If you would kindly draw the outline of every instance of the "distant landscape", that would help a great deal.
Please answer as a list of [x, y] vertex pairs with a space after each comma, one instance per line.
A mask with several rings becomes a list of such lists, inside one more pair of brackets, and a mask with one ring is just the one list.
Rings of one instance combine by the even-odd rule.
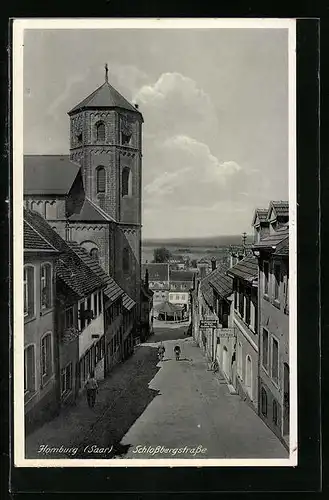
[[[184, 238], [180, 239], [176, 238], [170, 239], [146, 239], [142, 241], [142, 262], [152, 262], [153, 258], [153, 252], [155, 248], [164, 247], [168, 249], [173, 256], [180, 256], [187, 257], [191, 260], [195, 259], [199, 260], [203, 257], [215, 258], [221, 260], [227, 256], [230, 245], [242, 245], [242, 235], [225, 235], [223, 236], [214, 236], [203, 238]], [[248, 244], [252, 243], [253, 239], [253, 235], [247, 235], [246, 242]]]

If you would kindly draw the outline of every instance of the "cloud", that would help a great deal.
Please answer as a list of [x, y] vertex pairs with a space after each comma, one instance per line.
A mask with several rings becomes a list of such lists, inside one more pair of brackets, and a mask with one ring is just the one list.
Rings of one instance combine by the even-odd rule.
[[164, 138], [177, 135], [184, 135], [193, 137], [202, 142], [210, 144], [218, 138], [218, 120], [215, 108], [209, 96], [194, 80], [179, 73], [162, 73], [154, 84], [143, 85], [135, 95], [134, 100], [139, 104], [145, 120], [144, 131], [145, 135], [145, 139]]
[[[161, 168], [148, 169], [147, 181], [144, 188], [144, 207], [161, 207], [165, 210], [165, 206], [177, 207], [186, 206], [209, 207], [218, 201], [224, 194], [225, 189], [229, 181], [242, 171], [242, 167], [233, 161], [222, 161], [212, 154], [208, 145], [186, 135], [181, 135], [168, 138], [164, 141], [153, 145], [152, 151], [154, 159], [158, 158], [157, 166], [161, 166]], [[148, 156], [149, 164], [153, 161]]]

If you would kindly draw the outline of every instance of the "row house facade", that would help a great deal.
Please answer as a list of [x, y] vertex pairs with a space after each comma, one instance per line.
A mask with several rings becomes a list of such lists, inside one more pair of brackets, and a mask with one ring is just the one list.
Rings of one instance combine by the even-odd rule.
[[[24, 210], [24, 253], [26, 260], [24, 267], [24, 301], [28, 305], [24, 315], [25, 322], [24, 329], [26, 386], [25, 391], [25, 416], [27, 432], [52, 416], [64, 406], [75, 400], [81, 390], [90, 371], [95, 370], [99, 379], [104, 377], [103, 361], [104, 347], [103, 290], [106, 284], [95, 275], [91, 269], [73, 253], [64, 241], [39, 214], [28, 210]], [[30, 248], [36, 241], [42, 242], [53, 249], [55, 257], [51, 259], [50, 250], [40, 248], [33, 251], [34, 258], [31, 260], [32, 253]], [[35, 238], [33, 243], [31, 235]]]
[[[290, 375], [289, 360], [289, 206], [287, 201], [270, 201], [268, 209], [256, 209], [252, 222], [254, 230], [254, 243], [250, 246], [245, 245], [233, 250], [233, 258], [227, 268], [218, 267], [203, 277], [194, 277], [193, 286], [191, 293], [191, 318], [193, 338], [203, 351], [209, 362], [217, 362], [228, 383], [250, 405], [287, 447], [289, 440]], [[204, 319], [213, 320], [216, 327], [203, 330], [199, 324]], [[224, 275], [232, 281], [225, 283]]]
[[148, 272], [149, 288], [153, 293], [153, 307], [169, 300], [169, 263], [148, 263], [142, 265], [142, 275], [145, 276], [146, 271]]
[[244, 258], [236, 263], [236, 264], [226, 272], [233, 280], [233, 324], [236, 338], [235, 343], [235, 373], [233, 384], [239, 394], [250, 402], [254, 409], [258, 411], [258, 264], [257, 259], [254, 255]]
[[288, 442], [289, 434], [289, 388], [290, 382], [289, 369], [289, 228], [283, 228], [255, 244], [255, 252], [258, 256], [259, 268], [259, 307], [260, 311], [259, 326], [259, 347], [260, 353], [259, 376], [259, 415], [278, 436]]
[[[211, 364], [217, 363], [227, 379], [232, 384], [233, 374], [232, 364], [233, 366], [235, 344], [234, 331], [232, 320], [232, 303], [233, 279], [226, 274], [227, 266], [221, 266], [216, 269], [213, 263], [213, 269], [207, 276], [202, 279], [195, 277], [193, 288], [191, 292], [191, 311], [192, 333], [194, 339], [204, 353]], [[206, 320], [212, 320], [217, 327], [204, 329], [200, 327], [200, 322]]]

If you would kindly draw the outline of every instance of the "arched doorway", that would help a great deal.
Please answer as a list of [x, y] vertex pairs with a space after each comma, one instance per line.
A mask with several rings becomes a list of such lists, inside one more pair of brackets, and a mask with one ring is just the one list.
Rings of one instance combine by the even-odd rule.
[[245, 383], [246, 389], [251, 400], [252, 400], [253, 395], [252, 384], [252, 361], [250, 356], [248, 354], [246, 358], [245, 375]]

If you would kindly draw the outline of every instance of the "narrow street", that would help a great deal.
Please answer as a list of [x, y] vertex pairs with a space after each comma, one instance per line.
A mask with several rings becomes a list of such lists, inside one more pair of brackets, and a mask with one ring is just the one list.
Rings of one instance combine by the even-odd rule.
[[[287, 458], [288, 454], [281, 443], [256, 414], [239, 396], [230, 394], [223, 378], [207, 370], [207, 365], [202, 353], [191, 337], [185, 337], [186, 327], [174, 328], [155, 328], [155, 333], [148, 341], [137, 348], [133, 356], [115, 369], [111, 376], [101, 383], [95, 409], [89, 409], [83, 397], [74, 407], [67, 408], [60, 415], [27, 438], [26, 443], [26, 458], [105, 458], [173, 458], [172, 452], [164, 449], [181, 448], [194, 449], [200, 446], [205, 450], [194, 458]], [[75, 455], [70, 451], [43, 454], [39, 452], [41, 444], [51, 447], [75, 448]], [[164, 342], [166, 353], [162, 363], [157, 360], [157, 346], [160, 341]], [[177, 342], [181, 347], [181, 361], [175, 361], [173, 349]], [[188, 450], [185, 455], [176, 455], [177, 458], [193, 458]]]

